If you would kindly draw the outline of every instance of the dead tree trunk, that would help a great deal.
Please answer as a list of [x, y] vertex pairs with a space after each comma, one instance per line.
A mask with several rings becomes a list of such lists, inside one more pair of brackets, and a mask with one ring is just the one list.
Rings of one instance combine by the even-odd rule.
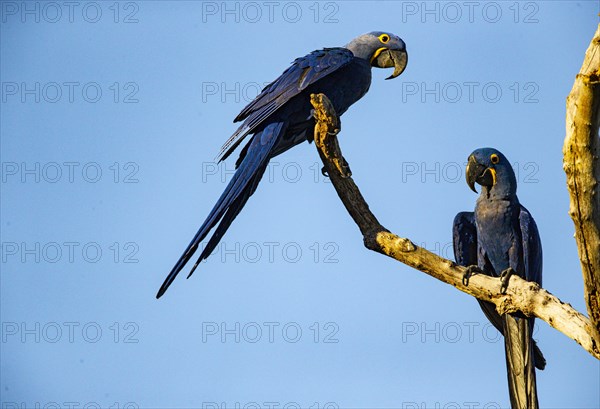
[[[600, 115], [600, 24], [585, 55], [583, 64], [567, 99], [566, 116], [566, 136], [563, 149], [563, 165], [567, 178], [567, 185], [570, 197], [570, 208], [569, 213], [574, 223], [579, 256], [584, 282], [585, 295], [584, 295], [594, 340], [600, 340], [600, 193], [599, 189], [600, 173], [600, 143], [598, 134]], [[595, 350], [600, 349], [600, 344], [596, 343]]]

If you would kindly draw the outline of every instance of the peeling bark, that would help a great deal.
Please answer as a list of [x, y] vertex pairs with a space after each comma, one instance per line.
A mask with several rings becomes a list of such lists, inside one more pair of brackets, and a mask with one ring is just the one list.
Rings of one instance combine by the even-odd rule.
[[569, 213], [574, 223], [578, 251], [584, 282], [586, 307], [589, 315], [594, 338], [600, 341], [600, 193], [598, 184], [600, 180], [600, 143], [598, 135], [600, 112], [600, 24], [586, 52], [583, 64], [567, 99], [566, 116], [566, 135], [563, 148], [563, 167], [567, 177], [567, 185], [570, 197], [570, 206]]
[[339, 120], [329, 100], [322, 94], [311, 94], [311, 103], [315, 110], [316, 123], [314, 137], [316, 146], [327, 173], [342, 202], [362, 233], [365, 246], [369, 249], [388, 256], [455, 287], [461, 291], [482, 300], [494, 303], [500, 314], [520, 311], [529, 316], [534, 316], [544, 321], [579, 344], [595, 358], [600, 359], [600, 343], [594, 340], [589, 319], [535, 283], [526, 281], [517, 276], [512, 276], [506, 294], [500, 292], [501, 283], [499, 278], [479, 274], [471, 276], [468, 287], [462, 284], [465, 268], [426, 250], [414, 244], [411, 240], [397, 236], [384, 228], [373, 214], [353, 180], [347, 163], [341, 153], [336, 136], [340, 129]]

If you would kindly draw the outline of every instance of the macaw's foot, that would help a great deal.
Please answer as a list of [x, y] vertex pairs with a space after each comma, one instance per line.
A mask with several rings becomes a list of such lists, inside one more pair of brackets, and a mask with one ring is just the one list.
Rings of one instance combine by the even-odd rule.
[[321, 172], [323, 176], [328, 178], [329, 176], [325, 167], [324, 165], [321, 170]]
[[327, 134], [330, 136], [336, 136], [340, 133], [341, 129], [341, 126], [337, 128], [332, 131], [328, 131]]
[[468, 283], [471, 276], [475, 274], [484, 274], [484, 273], [478, 266], [474, 265], [469, 265], [466, 269], [465, 273], [463, 274], [462, 281], [463, 285], [468, 286]]
[[508, 286], [509, 280], [512, 275], [516, 273], [514, 269], [510, 267], [501, 272], [500, 276], [501, 282], [501, 293], [505, 295]]

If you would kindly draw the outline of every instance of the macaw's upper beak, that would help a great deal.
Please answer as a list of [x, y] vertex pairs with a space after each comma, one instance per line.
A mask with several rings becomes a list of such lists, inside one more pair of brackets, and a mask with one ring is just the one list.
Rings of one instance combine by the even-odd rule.
[[466, 169], [466, 180], [469, 187], [476, 193], [475, 183], [485, 186], [492, 187], [496, 182], [496, 173], [495, 169], [487, 167], [477, 162], [477, 161], [473, 155], [471, 155], [468, 160], [468, 163]]
[[406, 51], [403, 49], [383, 49], [373, 60], [371, 65], [381, 68], [389, 68], [394, 67], [394, 71], [392, 75], [385, 79], [387, 80], [395, 78], [401, 74], [405, 69], [407, 65], [408, 56]]

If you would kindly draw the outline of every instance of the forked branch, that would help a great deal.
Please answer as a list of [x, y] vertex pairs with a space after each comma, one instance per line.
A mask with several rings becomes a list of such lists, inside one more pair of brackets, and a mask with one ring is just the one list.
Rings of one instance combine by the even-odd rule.
[[383, 227], [372, 213], [350, 174], [348, 165], [342, 156], [336, 136], [340, 129], [339, 120], [329, 100], [322, 94], [312, 94], [311, 98], [316, 122], [314, 140], [325, 169], [342, 202], [362, 233], [365, 246], [369, 249], [388, 256], [453, 286], [462, 291], [479, 299], [492, 302], [501, 314], [520, 311], [529, 316], [535, 316], [574, 340], [593, 356], [600, 360], [600, 343], [593, 335], [590, 321], [583, 315], [535, 283], [526, 281], [517, 276], [511, 277], [509, 286], [505, 294], [500, 293], [500, 279], [479, 274], [471, 277], [468, 286], [463, 285], [462, 280], [465, 269], [451, 261], [440, 257], [415, 244], [408, 239], [397, 236]]

